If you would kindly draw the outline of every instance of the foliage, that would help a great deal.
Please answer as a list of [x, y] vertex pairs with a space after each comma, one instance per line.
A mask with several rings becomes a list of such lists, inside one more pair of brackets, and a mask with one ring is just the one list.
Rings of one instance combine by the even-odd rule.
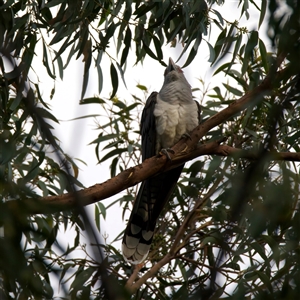
[[[265, 1], [241, 0], [237, 3], [235, 16], [250, 18], [253, 8], [259, 12], [256, 29], [243, 27], [236, 19], [226, 20], [222, 15], [222, 1], [134, 1], [73, 1], [69, 0], [35, 1], [0, 1], [0, 104], [0, 225], [4, 229], [0, 244], [0, 299], [51, 299], [56, 293], [53, 281], [58, 280], [64, 295], [76, 299], [130, 298], [130, 291], [135, 299], [216, 299], [220, 297], [231, 299], [295, 299], [300, 291], [300, 261], [299, 166], [296, 162], [273, 160], [272, 152], [299, 152], [300, 98], [300, 9], [298, 1]], [[134, 51], [137, 64], [150, 57], [164, 65], [162, 46], [183, 44], [182, 54], [188, 53], [184, 67], [192, 63], [203, 40], [210, 51], [209, 61], [216, 69], [213, 76], [223, 82], [209, 89], [202, 87], [203, 122], [220, 110], [253, 91], [269, 76], [271, 80], [271, 88], [260, 93], [242, 113], [228, 116], [228, 120], [207, 133], [202, 143], [226, 136], [228, 146], [255, 151], [258, 155], [256, 160], [248, 160], [241, 157], [207, 155], [187, 164], [174, 195], [159, 222], [152, 249], [146, 264], [140, 270], [140, 277], [135, 280], [133, 270], [123, 259], [118, 248], [113, 244], [103, 246], [107, 259], [103, 260], [101, 249], [92, 251], [80, 240], [80, 233], [84, 231], [90, 243], [99, 243], [78, 198], [75, 209], [49, 213], [47, 205], [36, 209], [44, 214], [28, 214], [26, 200], [65, 194], [84, 187], [77, 179], [79, 170], [74, 160], [65, 153], [53, 133], [51, 124], [58, 122], [42, 95], [37, 82], [32, 79], [33, 61], [41, 59], [50, 79], [62, 78], [71, 59], [83, 57], [84, 67], [81, 104], [97, 103], [107, 112], [108, 122], [99, 122], [99, 136], [92, 142], [99, 162], [109, 160], [111, 176], [139, 162], [139, 140], [134, 123], [137, 118], [137, 108], [144, 100], [134, 96], [131, 104], [116, 97], [119, 80], [125, 81], [126, 59]], [[102, 91], [104, 74], [110, 74], [112, 90], [109, 99], [92, 98], [84, 99], [89, 80], [89, 71], [93, 61], [98, 71], [98, 93]], [[75, 230], [74, 243], [66, 246], [59, 243], [58, 232], [71, 227]], [[120, 204], [125, 212], [130, 209], [135, 188], [113, 203]], [[107, 208], [100, 201], [95, 207], [96, 225], [100, 231], [100, 219], [113, 204]], [[213, 46], [205, 37], [212, 29], [220, 32]], [[267, 24], [269, 37], [266, 44], [259, 30], [262, 24]], [[102, 70], [103, 56], [110, 58], [109, 70]], [[11, 200], [19, 200], [16, 208], [6, 205]], [[134, 284], [124, 289], [128, 277], [133, 278]], [[176, 254], [168, 261], [164, 261], [172, 248]], [[83, 250], [84, 258], [76, 256], [77, 249]], [[175, 239], [179, 231], [183, 233], [180, 240]], [[147, 92], [146, 86], [138, 86], [140, 90]], [[278, 72], [276, 64], [283, 61]], [[41, 45], [42, 56], [37, 55]]]

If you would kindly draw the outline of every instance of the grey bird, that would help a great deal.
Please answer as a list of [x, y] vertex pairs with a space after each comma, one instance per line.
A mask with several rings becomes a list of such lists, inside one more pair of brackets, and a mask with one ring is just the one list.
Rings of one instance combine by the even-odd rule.
[[[142, 142], [142, 161], [158, 154], [163, 149], [168, 150], [181, 139], [182, 136], [187, 136], [200, 122], [200, 115], [201, 109], [199, 103], [193, 100], [191, 86], [187, 81], [180, 67], [176, 65], [170, 57], [169, 62], [164, 74], [164, 83], [159, 93], [153, 92], [147, 100], [142, 115], [140, 127]], [[140, 187], [125, 231], [122, 243], [122, 250], [125, 260], [133, 264], [138, 264], [145, 260], [149, 252], [157, 220], [165, 205], [169, 199], [175, 187], [184, 166], [184, 164], [175, 168], [143, 181]]]

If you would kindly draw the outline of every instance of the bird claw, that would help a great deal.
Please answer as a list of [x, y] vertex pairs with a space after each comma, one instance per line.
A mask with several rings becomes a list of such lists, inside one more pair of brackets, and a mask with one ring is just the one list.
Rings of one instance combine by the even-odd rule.
[[187, 138], [191, 140], [192, 140], [190, 134], [189, 133], [185, 133], [180, 137], [183, 138]]
[[165, 149], [161, 149], [160, 153], [166, 155], [166, 157], [169, 159], [167, 160], [171, 160], [171, 158], [169, 154], [170, 153], [175, 154], [175, 151], [170, 148], [163, 148]]

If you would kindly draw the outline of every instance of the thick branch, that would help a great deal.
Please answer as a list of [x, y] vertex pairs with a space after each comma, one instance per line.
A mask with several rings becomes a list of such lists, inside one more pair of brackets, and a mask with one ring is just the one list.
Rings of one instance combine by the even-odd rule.
[[159, 270], [165, 265], [170, 262], [173, 258], [173, 256], [172, 256], [168, 253], [158, 262], [144, 275], [137, 281], [129, 287], [128, 285], [127, 287], [130, 293], [135, 293], [140, 287], [143, 284], [147, 281], [147, 279], [154, 277]]
[[[220, 140], [201, 145], [197, 145], [195, 149], [187, 149], [175, 155], [172, 159], [172, 161], [168, 161], [164, 155], [153, 157], [145, 161], [141, 164], [126, 170], [122, 172], [115, 177], [110, 179], [103, 183], [95, 185], [77, 192], [78, 197], [84, 206], [100, 201], [116, 194], [119, 192], [161, 172], [166, 171], [195, 158], [204, 155], [211, 155], [230, 156], [238, 158], [251, 159], [258, 159], [258, 153], [254, 151], [238, 149], [227, 145], [219, 145], [224, 140]], [[48, 213], [75, 208], [76, 204], [75, 200], [74, 193], [68, 193], [63, 195], [44, 197], [36, 199], [27, 199], [21, 202], [18, 200], [7, 201], [6, 204], [12, 209], [20, 209], [20, 204], [29, 214]], [[300, 153], [282, 152], [270, 153], [270, 159], [277, 160], [300, 161]]]
[[[112, 178], [103, 183], [95, 185], [77, 192], [77, 196], [84, 206], [88, 205], [107, 198], [116, 194], [127, 188], [131, 187], [148, 178], [161, 172], [163, 172], [173, 168], [187, 161], [196, 157], [188, 154], [187, 159], [179, 153], [180, 158], [176, 161], [176, 155], [174, 161], [168, 161], [165, 155], [159, 155], [146, 160], [141, 164], [123, 171], [115, 177]], [[14, 200], [6, 202], [6, 205], [10, 206], [13, 209], [21, 208], [18, 206], [24, 205], [23, 209], [26, 209], [27, 212], [31, 214], [44, 213], [49, 213], [62, 210], [71, 209], [76, 207], [74, 193], [67, 193], [67, 194], [55, 196], [43, 197], [36, 199], [26, 199], [20, 204], [20, 201]], [[199, 147], [197, 152], [197, 156], [208, 154], [218, 145], [217, 142], [213, 142]]]
[[[214, 154], [222, 156], [231, 156], [239, 158], [249, 159], [253, 159], [254, 160], [259, 158], [259, 153], [256, 151], [239, 149], [226, 145], [220, 145], [214, 149], [215, 153]], [[300, 153], [286, 152], [270, 152], [270, 156], [269, 154], [271, 160], [276, 160], [295, 161], [300, 161]]]

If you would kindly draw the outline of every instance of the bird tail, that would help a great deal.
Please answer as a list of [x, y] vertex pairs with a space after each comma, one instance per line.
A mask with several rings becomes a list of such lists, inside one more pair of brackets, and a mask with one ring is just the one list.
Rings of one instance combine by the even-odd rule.
[[171, 195], [175, 187], [183, 168], [183, 165], [158, 175], [143, 182], [141, 185], [130, 216], [124, 235], [122, 243], [122, 252], [125, 260], [133, 264], [139, 264], [146, 258], [149, 252], [154, 233], [156, 222], [165, 204]]

